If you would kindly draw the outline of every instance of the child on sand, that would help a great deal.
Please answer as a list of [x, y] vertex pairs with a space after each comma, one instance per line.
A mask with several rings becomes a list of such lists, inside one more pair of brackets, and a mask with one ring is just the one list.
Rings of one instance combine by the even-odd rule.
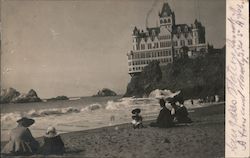
[[139, 108], [135, 108], [137, 109], [132, 110], [132, 115], [133, 113], [132, 118], [133, 119], [131, 123], [132, 123], [134, 129], [138, 128], [142, 128], [143, 126], [142, 121], [142, 117], [139, 115], [141, 111]]
[[60, 136], [60, 135], [57, 134], [55, 127], [48, 127], [47, 131], [44, 137], [44, 143], [42, 147], [41, 146], [41, 150], [40, 153], [44, 155], [62, 155], [65, 151], [64, 144]]

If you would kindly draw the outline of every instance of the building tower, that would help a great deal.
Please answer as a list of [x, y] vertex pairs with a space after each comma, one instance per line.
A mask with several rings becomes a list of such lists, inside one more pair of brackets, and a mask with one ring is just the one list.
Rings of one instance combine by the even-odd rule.
[[172, 32], [172, 28], [175, 24], [175, 16], [174, 12], [172, 12], [169, 5], [167, 4], [169, 3], [164, 3], [164, 4], [160, 13], [159, 12], [160, 27], [165, 27], [171, 32]]

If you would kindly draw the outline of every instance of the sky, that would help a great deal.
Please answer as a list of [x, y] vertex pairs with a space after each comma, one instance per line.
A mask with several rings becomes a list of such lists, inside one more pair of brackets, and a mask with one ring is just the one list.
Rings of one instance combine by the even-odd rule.
[[222, 47], [225, 43], [225, 0], [35, 0], [2, 0], [1, 9], [2, 41], [1, 64], [1, 87], [4, 88], [12, 87], [25, 94], [31, 88], [35, 90], [41, 98], [47, 98], [61, 95], [72, 96], [90, 96], [96, 93], [100, 89], [105, 88], [109, 88], [120, 94], [125, 94], [127, 84], [130, 80], [127, 63], [127, 52], [131, 50], [132, 46], [132, 31], [135, 25], [141, 29], [145, 29], [147, 14], [148, 16], [148, 27], [154, 27], [158, 25], [158, 13], [161, 9], [164, 2], [168, 2], [171, 8], [175, 13], [177, 25], [186, 23], [190, 25], [196, 18], [202, 22], [206, 29], [206, 41], [217, 47]]

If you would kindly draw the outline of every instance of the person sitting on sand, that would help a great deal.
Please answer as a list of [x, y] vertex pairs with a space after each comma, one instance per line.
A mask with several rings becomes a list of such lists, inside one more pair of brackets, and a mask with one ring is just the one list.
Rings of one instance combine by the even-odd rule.
[[60, 136], [60, 135], [57, 134], [55, 127], [48, 127], [47, 131], [44, 137], [44, 143], [40, 150], [40, 153], [44, 155], [62, 155], [65, 151], [64, 143], [63, 142]]
[[175, 109], [175, 113], [174, 116], [176, 119], [178, 123], [191, 123], [192, 121], [188, 116], [188, 112], [186, 107], [182, 104], [179, 105], [179, 106], [174, 103], [171, 103], [171, 106]]
[[37, 152], [37, 150], [39, 146], [39, 144], [32, 135], [28, 127], [34, 124], [35, 120], [25, 117], [20, 118], [22, 119], [17, 120], [18, 126], [10, 131], [10, 140], [5, 146], [2, 151], [3, 154], [14, 155], [16, 156], [31, 155]]
[[139, 108], [135, 108], [137, 109], [132, 110], [132, 115], [133, 113], [132, 118], [133, 119], [131, 123], [133, 124], [133, 128], [135, 129], [138, 128], [142, 128], [143, 126], [142, 121], [142, 117], [139, 115], [141, 111]]
[[156, 121], [156, 122], [151, 123], [150, 126], [155, 127], [165, 128], [172, 127], [174, 125], [173, 120], [173, 116], [172, 118], [171, 112], [165, 105], [165, 101], [164, 99], [160, 99], [159, 102], [162, 109], [161, 110]]

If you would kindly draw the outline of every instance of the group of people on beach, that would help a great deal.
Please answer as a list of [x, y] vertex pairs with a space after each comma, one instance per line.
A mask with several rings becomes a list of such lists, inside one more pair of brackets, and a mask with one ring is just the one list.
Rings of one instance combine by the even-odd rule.
[[[149, 126], [154, 127], [167, 128], [172, 127], [176, 124], [187, 123], [192, 123], [192, 120], [188, 117], [188, 113], [187, 108], [182, 104], [184, 104], [184, 100], [181, 99], [181, 100], [176, 101], [176, 99], [173, 99], [168, 102], [171, 104], [172, 109], [168, 109], [166, 106], [166, 102], [164, 99], [160, 99], [159, 102], [161, 109], [156, 121], [149, 124], [151, 125]], [[132, 124], [134, 129], [144, 127], [142, 123], [142, 117], [140, 114], [141, 110], [139, 108], [135, 108], [137, 109], [132, 110]], [[175, 104], [178, 103], [179, 103], [179, 105]]]
[[[4, 147], [1, 154], [14, 155], [30, 155], [34, 154], [51, 155], [62, 155], [65, 151], [64, 143], [54, 127], [48, 127], [48, 128], [43, 138], [43, 143], [42, 147], [37, 140], [33, 137], [28, 127], [35, 123], [35, 120], [25, 117], [21, 117], [23, 118], [17, 120], [18, 124], [16, 128], [12, 129], [10, 133], [10, 139], [8, 143]], [[152, 127], [156, 127], [165, 128], [172, 127], [176, 124], [181, 123], [191, 123], [192, 121], [188, 116], [188, 112], [186, 108], [183, 104], [184, 104], [184, 99], [173, 98], [167, 102], [172, 106], [172, 110], [166, 107], [166, 102], [164, 99], [160, 99], [159, 102], [161, 109], [157, 118], [156, 122], [153, 122], [149, 125]], [[142, 116], [140, 115], [141, 109], [137, 108], [132, 111], [132, 124], [134, 129], [139, 128], [144, 128], [142, 121]]]
[[4, 147], [2, 151], [2, 154], [8, 155], [19, 156], [26, 156], [35, 154], [48, 155], [61, 155], [64, 153], [65, 149], [64, 144], [61, 138], [57, 133], [55, 128], [53, 127], [48, 127], [43, 140], [44, 142], [42, 146], [40, 146], [38, 141], [33, 137], [28, 127], [35, 123], [35, 120], [26, 117], [22, 117], [22, 118], [17, 120], [18, 124], [16, 128], [12, 129], [10, 133], [10, 137], [9, 141]]

